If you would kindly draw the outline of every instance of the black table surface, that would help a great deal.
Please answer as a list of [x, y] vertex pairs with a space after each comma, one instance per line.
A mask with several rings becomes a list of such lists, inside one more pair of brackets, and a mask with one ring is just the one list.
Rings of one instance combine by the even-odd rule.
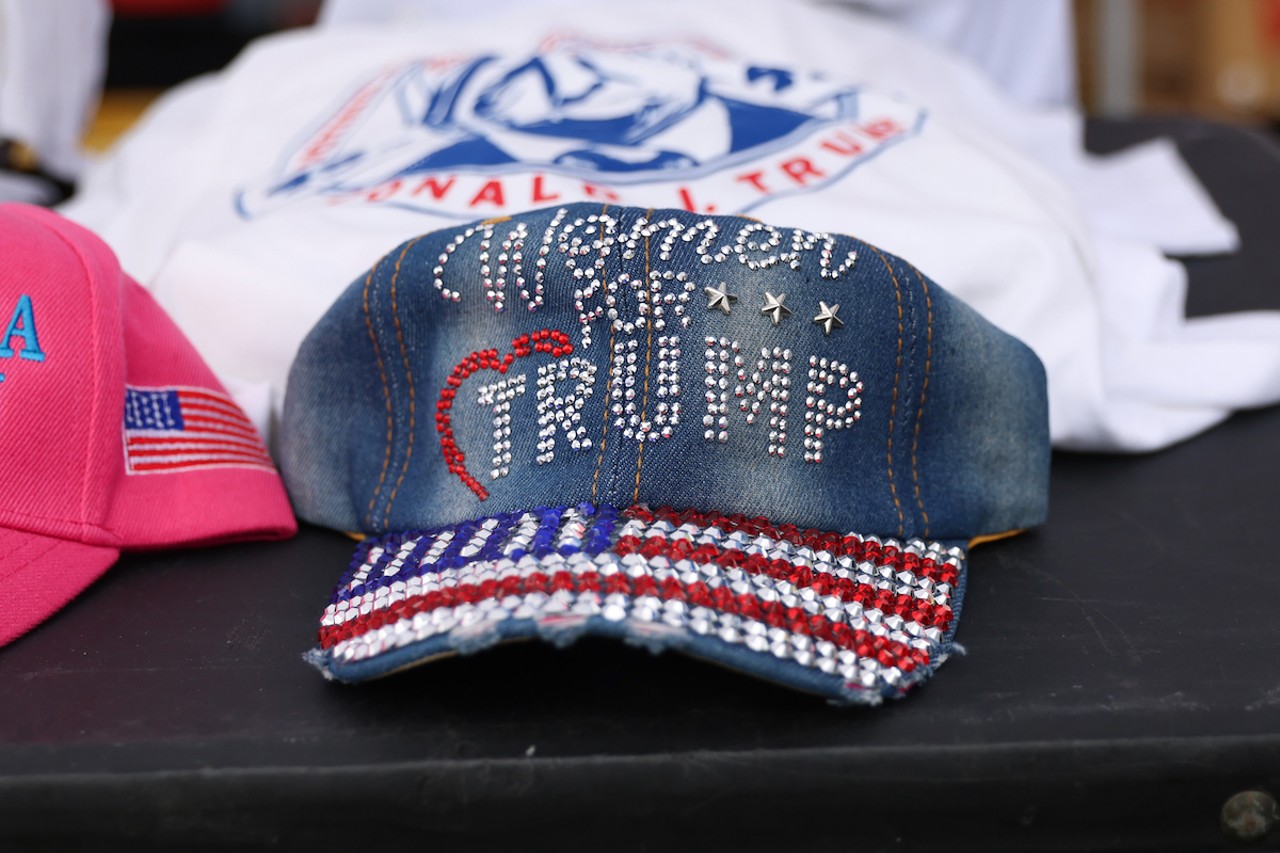
[[[369, 846], [430, 849], [767, 850], [1237, 849], [1220, 824], [1224, 804], [1238, 792], [1280, 792], [1280, 408], [1241, 413], [1208, 433], [1154, 455], [1054, 455], [1050, 523], [1027, 535], [975, 549], [959, 639], [966, 649], [911, 698], [874, 709], [846, 709], [673, 654], [659, 656], [600, 639], [562, 650], [531, 642], [442, 662], [357, 688], [327, 682], [300, 659], [353, 545], [341, 534], [305, 527], [294, 541], [126, 556], [64, 611], [0, 653], [0, 849], [151, 849]], [[1169, 134], [1243, 236], [1241, 253], [1190, 261], [1189, 314], [1279, 306], [1280, 146], [1266, 134], [1186, 119], [1089, 124], [1089, 145], [1104, 151], [1160, 133]], [[1280, 844], [1278, 830], [1250, 850]]]

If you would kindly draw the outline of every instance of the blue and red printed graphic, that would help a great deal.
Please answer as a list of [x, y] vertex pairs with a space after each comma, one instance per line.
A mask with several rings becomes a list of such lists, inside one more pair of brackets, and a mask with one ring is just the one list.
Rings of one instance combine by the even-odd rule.
[[430, 58], [390, 67], [362, 85], [286, 154], [276, 172], [239, 194], [239, 213], [250, 218], [306, 200], [328, 203], [389, 205], [431, 213], [471, 217], [581, 200], [684, 209], [700, 213], [741, 213], [777, 196], [813, 191], [831, 183], [883, 149], [918, 132], [924, 112], [900, 101], [806, 73], [742, 62], [705, 43], [610, 44], [567, 37], [549, 38], [533, 55]]

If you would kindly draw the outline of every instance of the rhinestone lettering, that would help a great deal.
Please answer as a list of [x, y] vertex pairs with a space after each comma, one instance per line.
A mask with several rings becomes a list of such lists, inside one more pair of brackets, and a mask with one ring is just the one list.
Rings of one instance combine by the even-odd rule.
[[[538, 367], [536, 378], [538, 437], [534, 464], [554, 462], [557, 449], [584, 450], [593, 446], [592, 434], [583, 422], [587, 402], [593, 396], [596, 371], [603, 377], [608, 434], [643, 443], [676, 436], [682, 415], [681, 332], [690, 325], [689, 304], [706, 311], [708, 321], [745, 319], [734, 310], [740, 278], [714, 278], [703, 273], [696, 284], [686, 266], [691, 259], [699, 266], [734, 261], [757, 273], [784, 264], [798, 271], [813, 252], [821, 279], [837, 279], [851, 272], [858, 257], [847, 238], [746, 221], [726, 231], [721, 221], [615, 214], [605, 211], [575, 215], [562, 206], [538, 236], [523, 221], [481, 223], [460, 230], [444, 245], [433, 282], [444, 298], [459, 303], [466, 288], [444, 284], [457, 280], [456, 253], [475, 237], [474, 257], [487, 300], [495, 311], [504, 311], [516, 289], [530, 312], [542, 307], [551, 264], [561, 262], [574, 283], [573, 298], [583, 352], [607, 330], [607, 356], [589, 361], [582, 357]], [[705, 336], [703, 437], [706, 441], [728, 442], [730, 393], [747, 426], [768, 420], [766, 455], [778, 459], [787, 456], [792, 397], [792, 349], [784, 346], [747, 347], [726, 337]], [[819, 465], [827, 455], [826, 435], [831, 431], [850, 428], [860, 417], [862, 382], [848, 364], [814, 355], [804, 376], [803, 461]], [[437, 405], [437, 425], [447, 466], [483, 500], [488, 492], [467, 471], [463, 455], [452, 434], [449, 412], [458, 383], [477, 370], [505, 371], [514, 359], [538, 350], [532, 338], [500, 359], [496, 350], [477, 351], [457, 365]], [[514, 401], [526, 391], [524, 376], [493, 380], [479, 389], [477, 399], [494, 410], [491, 481], [507, 476], [513, 461], [511, 431]], [[746, 312], [776, 335], [788, 329], [787, 293], [769, 291]], [[818, 300], [818, 315], [808, 314], [827, 336], [842, 328], [838, 305]], [[542, 330], [535, 342], [559, 358], [574, 350], [562, 331]], [[643, 277], [634, 270], [607, 275], [609, 258], [635, 259], [642, 252], [646, 260]], [[812, 302], [795, 310], [813, 311]], [[532, 256], [532, 274], [524, 273]]]
[[[537, 421], [539, 426], [537, 464], [546, 464], [554, 461], [557, 429], [562, 430], [573, 451], [591, 449], [592, 442], [582, 421], [582, 409], [593, 393], [596, 370], [596, 364], [577, 356], [539, 367], [537, 383]], [[558, 383], [574, 381], [568, 393], [562, 396], [556, 394]]]
[[748, 365], [739, 342], [707, 336], [706, 341], [706, 392], [707, 413], [704, 417], [704, 438], [721, 442], [728, 441], [728, 396], [732, 378], [733, 393], [747, 424], [753, 424], [763, 415], [767, 415], [769, 430], [767, 451], [770, 456], [783, 457], [786, 453], [787, 422], [790, 394], [791, 350], [783, 347], [761, 348], [753, 364]]
[[481, 386], [478, 393], [478, 404], [493, 409], [493, 453], [491, 479], [495, 480], [508, 475], [512, 458], [511, 449], [511, 405], [513, 398], [524, 395], [526, 386], [526, 376], [521, 374]]
[[823, 438], [827, 430], [837, 431], [851, 427], [861, 418], [861, 393], [864, 387], [856, 372], [838, 360], [811, 356], [809, 361], [804, 431], [804, 461], [817, 464], [822, 462]]
[[852, 270], [858, 257], [855, 249], [837, 246], [848, 238], [823, 232], [814, 233], [792, 228], [789, 241], [780, 228], [748, 220], [723, 243], [718, 244], [722, 228], [709, 218], [687, 226], [675, 217], [654, 221], [640, 216], [622, 233], [618, 220], [605, 212], [568, 220], [568, 209], [560, 208], [540, 237], [532, 276], [525, 274], [523, 249], [530, 235], [522, 222], [502, 239], [498, 260], [493, 263], [490, 253], [498, 223], [483, 223], [465, 228], [447, 243], [433, 270], [433, 284], [446, 300], [461, 302], [461, 292], [445, 286], [443, 277], [451, 259], [463, 244], [478, 233], [483, 243], [479, 263], [487, 297], [499, 311], [498, 303], [504, 303], [506, 282], [515, 280], [530, 311], [542, 306], [548, 266], [554, 253], [564, 256], [565, 269], [581, 284], [579, 300], [587, 300], [604, 286], [604, 271], [608, 256], [620, 246], [623, 259], [633, 259], [646, 238], [653, 246], [652, 259], [658, 264], [677, 264], [657, 271], [663, 277], [683, 275], [685, 281], [691, 269], [680, 269], [679, 243], [691, 243], [699, 265], [724, 263], [734, 258], [752, 270], [765, 270], [782, 263], [799, 270], [805, 255], [816, 251], [820, 277], [830, 280], [840, 279]]

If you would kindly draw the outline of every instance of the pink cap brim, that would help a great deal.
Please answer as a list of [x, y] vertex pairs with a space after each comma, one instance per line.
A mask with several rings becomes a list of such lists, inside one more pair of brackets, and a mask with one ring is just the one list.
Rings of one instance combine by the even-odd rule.
[[8, 643], [35, 627], [66, 604], [105, 572], [118, 559], [119, 553], [115, 548], [88, 545], [74, 541], [0, 528], [0, 586], [5, 596], [0, 610], [0, 646]]

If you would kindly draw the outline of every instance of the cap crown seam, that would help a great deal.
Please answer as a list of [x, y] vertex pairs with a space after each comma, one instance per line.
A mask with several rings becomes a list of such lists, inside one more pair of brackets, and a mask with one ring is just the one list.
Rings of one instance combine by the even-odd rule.
[[391, 492], [383, 518], [383, 527], [387, 526], [395, 501], [408, 470], [414, 449], [416, 426], [416, 398], [413, 375], [404, 341], [396, 294], [397, 284], [403, 260], [408, 252], [421, 238], [413, 239], [405, 245], [397, 259], [390, 284], [391, 311], [394, 322], [397, 341], [405, 371], [409, 397], [409, 411], [408, 442], [401, 468]]
[[[92, 425], [96, 423], [101, 409], [102, 356], [101, 337], [96, 323], [89, 322], [92, 372], [92, 388], [89, 419], [90, 429], [90, 438], [86, 443], [87, 463], [83, 470], [80, 486], [79, 517], [76, 523], [113, 533], [111, 528], [89, 521], [90, 513], [89, 472], [94, 471], [94, 443], [92, 439]], [[57, 229], [41, 224], [73, 252], [85, 274], [85, 282], [90, 302], [90, 318], [99, 316], [101, 302], [97, 289], [92, 284], [93, 273], [87, 260], [77, 245]], [[120, 428], [122, 435], [124, 427], [121, 421]]]
[[[647, 333], [644, 370], [644, 382], [640, 414], [641, 423], [643, 424], [648, 414], [648, 402], [653, 344], [653, 322], [646, 322]], [[647, 307], [651, 297], [650, 286], [651, 264], [651, 246], [650, 237], [646, 230], [644, 238], [644, 256], [645, 272], [641, 291]], [[647, 434], [641, 431], [637, 451], [636, 470], [632, 502], [638, 502], [639, 498]], [[653, 209], [649, 208], [645, 214], [645, 219], [651, 221]]]
[[[600, 474], [602, 470], [607, 447], [607, 440], [610, 418], [607, 391], [605, 397], [605, 403], [602, 409], [602, 427], [600, 445], [600, 451], [592, 478], [591, 493], [592, 502], [598, 500], [598, 488]], [[609, 339], [607, 352], [612, 353], [616, 342], [616, 330], [611, 322], [609, 328]], [[609, 205], [605, 204], [601, 208], [601, 215], [607, 212]], [[604, 251], [602, 246], [601, 253]]]
[[[97, 530], [114, 535], [115, 531], [111, 528], [105, 525], [83, 520], [72, 521], [55, 515], [42, 515], [24, 512], [12, 509], [5, 509], [0, 514], [0, 518], [17, 517], [35, 521], [58, 522], [77, 525], [85, 528]], [[41, 533], [40, 535], [53, 535]]]
[[370, 498], [364, 517], [366, 526], [372, 526], [372, 516], [375, 504], [383, 486], [389, 466], [392, 448], [393, 430], [393, 409], [389, 384], [387, 380], [386, 368], [373, 324], [369, 303], [369, 295], [374, 275], [386, 260], [388, 256], [384, 256], [379, 262], [372, 267], [366, 276], [362, 294], [362, 306], [367, 331], [374, 350], [384, 397], [387, 420], [386, 444], [383, 462], [378, 481]]
[[893, 282], [898, 325], [897, 330], [895, 373], [891, 400], [886, 452], [887, 479], [891, 496], [899, 521], [898, 536], [903, 536], [905, 532], [905, 515], [897, 491], [893, 466], [893, 442], [900, 386], [903, 351], [905, 334], [901, 287], [889, 261], [879, 249], [867, 243], [870, 249], [881, 259]]
[[924, 295], [926, 310], [926, 324], [924, 374], [922, 378], [919, 402], [916, 413], [911, 449], [912, 473], [915, 501], [921, 513], [923, 524], [923, 537], [927, 539], [929, 535], [929, 516], [923, 500], [919, 473], [918, 458], [919, 440], [931, 370], [933, 327], [933, 314], [932, 299], [927, 280], [914, 265], [908, 264], [908, 268], [914, 273]]

